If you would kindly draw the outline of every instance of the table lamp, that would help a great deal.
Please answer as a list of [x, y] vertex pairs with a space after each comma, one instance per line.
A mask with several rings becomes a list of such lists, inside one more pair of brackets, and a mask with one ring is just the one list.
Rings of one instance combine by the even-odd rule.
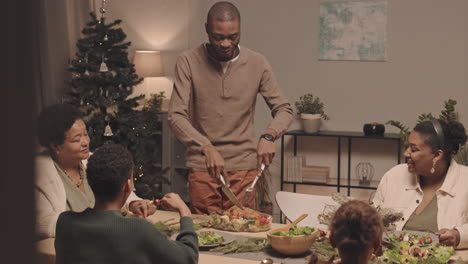
[[133, 63], [135, 64], [135, 68], [136, 72], [139, 76], [144, 78], [149, 77], [160, 77], [164, 76], [164, 72], [162, 66], [161, 55], [159, 51], [136, 51], [134, 56]]
[[[158, 51], [146, 51], [140, 50], [135, 52], [133, 62], [135, 65], [136, 74], [140, 77], [145, 78], [141, 84], [135, 86], [133, 93], [135, 96], [143, 94], [145, 95], [145, 98], [139, 101], [140, 106], [136, 109], [142, 109], [147, 100], [151, 97], [152, 94], [156, 94], [162, 91], [166, 91], [164, 78], [155, 78], [158, 77], [164, 77], [164, 72], [163, 67], [161, 59], [161, 53]], [[164, 94], [167, 96], [167, 93]]]

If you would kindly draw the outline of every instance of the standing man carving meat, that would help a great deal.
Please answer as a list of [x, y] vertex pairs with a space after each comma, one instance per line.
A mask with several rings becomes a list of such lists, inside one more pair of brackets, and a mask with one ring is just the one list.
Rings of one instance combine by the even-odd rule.
[[[293, 117], [293, 111], [279, 86], [269, 62], [264, 56], [243, 46], [239, 46], [240, 38], [240, 12], [231, 2], [222, 1], [214, 4], [209, 10], [205, 26], [209, 41], [181, 54], [176, 62], [174, 88], [171, 99], [168, 118], [172, 129], [177, 138], [187, 146], [187, 165], [190, 169], [189, 178], [189, 191], [193, 210], [197, 213], [219, 213], [233, 205], [221, 192], [219, 178], [220, 173], [226, 178], [234, 194], [241, 200], [247, 187], [251, 184], [257, 173], [257, 169], [263, 163], [268, 167], [271, 163], [275, 153], [275, 140], [288, 129]], [[262, 96], [270, 109], [273, 119], [259, 139], [254, 136], [254, 119], [257, 94]], [[255, 199], [249, 201], [248, 207], [253, 207]]]

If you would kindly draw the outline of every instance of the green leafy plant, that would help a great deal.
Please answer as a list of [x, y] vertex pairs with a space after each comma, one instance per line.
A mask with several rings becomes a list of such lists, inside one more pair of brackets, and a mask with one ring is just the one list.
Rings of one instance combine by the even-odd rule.
[[320, 114], [323, 120], [330, 120], [330, 119], [324, 112], [324, 104], [325, 103], [321, 102], [320, 98], [310, 93], [309, 93], [300, 97], [299, 101], [296, 102], [295, 105], [297, 109], [298, 113], [315, 114]]
[[396, 127], [401, 130], [399, 132], [401, 140], [406, 143], [408, 139], [409, 133], [410, 135], [410, 131], [409, 127], [405, 125], [398, 121], [392, 120], [389, 121], [385, 123]]
[[459, 151], [457, 153], [454, 158], [458, 162], [456, 163], [462, 164], [468, 166], [468, 147], [465, 143], [465, 145], [460, 145]]
[[145, 104], [143, 109], [145, 110], [157, 112], [160, 112], [163, 100], [163, 99], [167, 98], [166, 97], [163, 90], [160, 92], [155, 94], [151, 94], [150, 98]]
[[[459, 120], [458, 116], [458, 112], [456, 112], [455, 108], [457, 101], [452, 99], [448, 99], [448, 100], [444, 102], [444, 108], [441, 112], [438, 118], [447, 122], [453, 121], [457, 121]], [[389, 121], [385, 123], [398, 128], [400, 131], [400, 136], [402, 140], [406, 145], [410, 133], [411, 132], [408, 126], [401, 123], [401, 122], [393, 120], [389, 120]], [[460, 164], [468, 165], [468, 150], [466, 144], [462, 144], [460, 147], [458, 152], [454, 158]], [[425, 121], [436, 119], [431, 113], [424, 113], [419, 115], [417, 119], [417, 124]]]

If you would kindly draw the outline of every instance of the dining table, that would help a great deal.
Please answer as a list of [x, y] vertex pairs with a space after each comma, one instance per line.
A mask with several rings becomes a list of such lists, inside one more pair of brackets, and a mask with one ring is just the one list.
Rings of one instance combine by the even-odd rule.
[[[236, 257], [236, 254], [215, 254], [205, 251], [199, 251], [199, 264], [217, 264], [221, 263], [226, 264], [256, 264], [260, 263], [262, 258], [259, 253], [259, 258], [255, 260]], [[38, 263], [43, 264], [55, 264], [55, 257], [54, 238], [48, 238], [35, 242], [35, 247], [38, 254]], [[164, 221], [170, 222], [179, 221], [179, 213], [171, 211], [159, 210], [152, 215], [145, 218], [152, 223], [155, 223], [159, 221], [166, 222]], [[266, 232], [228, 232], [236, 236], [248, 238], [267, 238]], [[450, 259], [455, 260], [459, 260], [468, 261], [468, 249], [464, 250], [456, 250], [456, 254]], [[287, 257], [284, 257], [284, 261], [278, 258], [272, 258], [275, 263], [288, 263]], [[271, 225], [271, 229], [274, 229], [286, 226], [285, 224], [273, 223]], [[193, 216], [195, 223], [197, 218], [197, 214]], [[306, 259], [303, 257], [303, 263], [307, 263]]]

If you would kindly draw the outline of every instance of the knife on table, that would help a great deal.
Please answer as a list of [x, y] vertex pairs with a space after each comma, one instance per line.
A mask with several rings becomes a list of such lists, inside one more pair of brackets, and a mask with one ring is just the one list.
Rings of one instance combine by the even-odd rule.
[[222, 190], [224, 193], [229, 199], [231, 201], [237, 206], [242, 209], [244, 209], [244, 208], [240, 202], [231, 190], [226, 185], [225, 179], [224, 179], [223, 175], [220, 175], [220, 179], [222, 186]]

